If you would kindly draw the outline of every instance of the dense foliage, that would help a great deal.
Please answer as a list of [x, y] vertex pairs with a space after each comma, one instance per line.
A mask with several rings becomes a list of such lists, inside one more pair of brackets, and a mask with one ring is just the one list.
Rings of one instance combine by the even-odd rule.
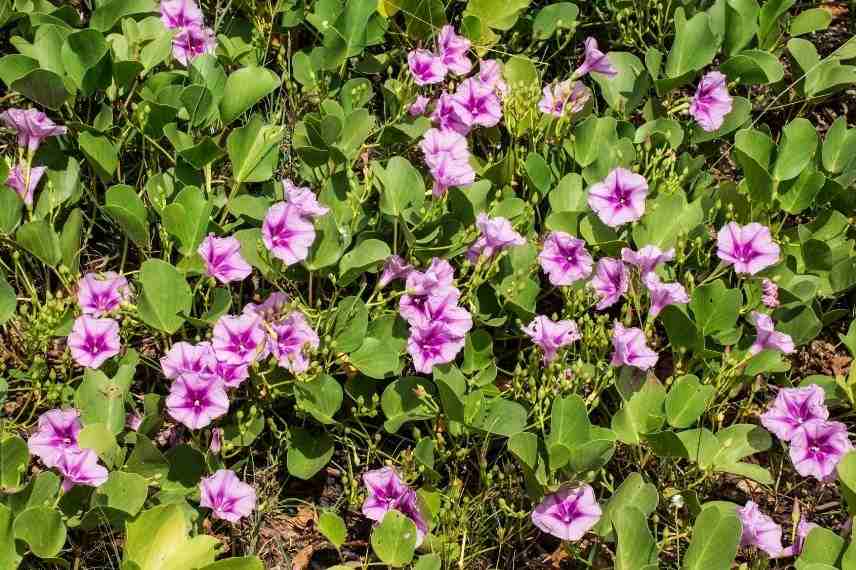
[[0, 192], [0, 568], [245, 569], [271, 568], [583, 568], [722, 570], [733, 568], [855, 569], [856, 459], [850, 439], [856, 395], [854, 207], [856, 203], [856, 41], [847, 5], [785, 0], [601, 0], [591, 3], [533, 3], [528, 0], [205, 0], [0, 0], [3, 33]]

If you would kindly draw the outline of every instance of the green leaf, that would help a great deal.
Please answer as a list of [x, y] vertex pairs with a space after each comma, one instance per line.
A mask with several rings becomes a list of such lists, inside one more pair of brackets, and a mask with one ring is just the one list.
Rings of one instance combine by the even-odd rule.
[[153, 0], [108, 0], [105, 2], [96, 3], [97, 8], [92, 14], [90, 21], [90, 26], [95, 29], [104, 32], [108, 31], [122, 18], [126, 16], [144, 13], [157, 12], [158, 8], [157, 3]]
[[84, 426], [78, 435], [78, 444], [81, 449], [92, 449], [106, 465], [109, 469], [114, 466], [119, 456], [120, 450], [114, 435], [106, 425], [102, 423], [92, 423]]
[[205, 456], [198, 450], [186, 444], [180, 444], [170, 449], [165, 456], [169, 466], [165, 481], [162, 481], [162, 491], [169, 493], [173, 493], [177, 495], [186, 495], [197, 491], [200, 479], [205, 475], [206, 467]]
[[86, 96], [92, 95], [97, 89], [104, 89], [109, 86], [112, 78], [111, 60], [109, 54], [110, 49], [104, 37], [99, 31], [92, 29], [85, 29], [68, 35], [62, 47], [62, 59], [65, 70]]
[[791, 214], [797, 214], [805, 210], [813, 205], [816, 197], [827, 182], [827, 178], [821, 173], [815, 170], [813, 166], [808, 166], [796, 179], [786, 182], [780, 186], [778, 196], [780, 204], [785, 211]]
[[716, 390], [714, 386], [701, 384], [697, 376], [691, 375], [685, 375], [678, 378], [670, 389], [665, 402], [666, 414], [669, 425], [676, 428], [687, 428], [693, 425], [699, 418], [713, 399]]
[[728, 55], [733, 55], [745, 49], [754, 37], [758, 29], [758, 17], [760, 13], [760, 7], [757, 0], [726, 0], [725, 5], [725, 50]]
[[584, 443], [589, 440], [591, 427], [585, 403], [580, 396], [572, 395], [554, 401], [552, 408], [549, 438], [546, 441], [550, 458], [550, 469], [554, 470], [560, 468], [566, 464], [573, 448]]
[[109, 474], [108, 480], [94, 491], [92, 498], [92, 505], [120, 510], [132, 517], [136, 515], [143, 506], [147, 497], [147, 487], [146, 480], [138, 474], [119, 471], [114, 471]]
[[147, 324], [161, 331], [171, 334], [175, 333], [184, 324], [184, 318], [179, 314], [190, 314], [192, 303], [192, 293], [184, 277], [177, 269], [167, 262], [156, 259], [151, 259], [144, 262], [141, 267], [140, 274], [141, 293], [138, 304], [140, 318]]
[[828, 132], [822, 147], [822, 158], [823, 168], [827, 171], [833, 174], [838, 174], [844, 171], [847, 166], [853, 162], [856, 155], [856, 129], [847, 129], [847, 122], [845, 117], [838, 117], [833, 123]]
[[62, 254], [62, 262], [68, 268], [72, 274], [77, 274], [79, 269], [79, 263], [84, 220], [82, 211], [75, 207], [69, 214], [63, 226], [62, 232], [60, 236], [60, 247]]
[[427, 378], [407, 376], [395, 381], [390, 384], [384, 389], [381, 399], [381, 407], [386, 418], [384, 429], [390, 433], [396, 433], [405, 422], [431, 419], [436, 418], [436, 412], [427, 401], [427, 395], [436, 396], [436, 389]]
[[466, 335], [464, 351], [464, 360], [461, 369], [466, 374], [474, 374], [490, 366], [494, 361], [492, 338], [489, 332], [483, 329], [478, 329]]
[[552, 185], [552, 174], [549, 166], [545, 159], [539, 154], [535, 152], [530, 152], [527, 156], [524, 166], [530, 183], [536, 190], [542, 194], [546, 194], [550, 189]]
[[827, 10], [820, 8], [813, 8], [801, 12], [790, 21], [790, 36], [798, 36], [811, 33], [818, 31], [827, 29], [832, 20], [832, 14]]
[[84, 424], [102, 423], [108, 427], [113, 434], [117, 435], [124, 431], [125, 425], [125, 415], [124, 398], [129, 387], [121, 384], [109, 378], [99, 370], [85, 369], [83, 381], [75, 392], [75, 406], [81, 411], [81, 418]]
[[142, 247], [148, 246], [149, 232], [146, 205], [131, 186], [122, 184], [113, 186], [108, 189], [105, 198], [105, 209], [115, 220], [131, 240]]
[[289, 474], [303, 480], [310, 479], [328, 464], [333, 455], [334, 448], [332, 439], [325, 433], [315, 433], [302, 428], [291, 428], [291, 436], [287, 453], [286, 462]]
[[10, 86], [11, 89], [20, 93], [29, 99], [45, 107], [56, 110], [69, 98], [70, 94], [61, 77], [55, 73], [46, 69], [34, 69], [13, 82]]
[[29, 454], [26, 442], [21, 438], [17, 436], [10, 436], [0, 441], [0, 458], [2, 458], [2, 462], [0, 462], [0, 490], [7, 492], [16, 490], [20, 487], [21, 480], [26, 472], [29, 461]]
[[236, 557], [220, 560], [202, 567], [198, 570], [264, 570], [264, 566], [259, 558], [255, 556], [246, 556], [244, 557]]
[[213, 562], [216, 555], [218, 542], [214, 537], [203, 535], [197, 535], [192, 538], [188, 537], [189, 527], [181, 507], [177, 504], [168, 504], [149, 509], [127, 525], [123, 564], [134, 562], [139, 570], [161, 570], [167, 568], [197, 568]]
[[382, 262], [392, 254], [389, 247], [385, 242], [375, 239], [366, 239], [358, 244], [355, 248], [342, 256], [339, 266], [340, 272], [340, 276], [344, 277], [349, 274], [360, 273], [374, 269]]
[[383, 188], [380, 199], [380, 211], [389, 216], [398, 217], [410, 210], [418, 208], [423, 204], [425, 195], [425, 186], [422, 176], [407, 159], [399, 156], [394, 156], [388, 162], [386, 168], [382, 167], [379, 162], [372, 163], [373, 170], [380, 181]]
[[519, 403], [502, 398], [485, 395], [481, 389], [468, 395], [466, 401], [465, 408], [466, 424], [471, 427], [492, 434], [509, 437], [524, 430], [526, 426], [528, 415], [527, 409]]
[[407, 343], [408, 332], [405, 322], [393, 316], [388, 316], [372, 321], [369, 325], [366, 337], [359, 349], [350, 354], [350, 362], [364, 374], [372, 378], [381, 379], [395, 374], [401, 370], [400, 357]]
[[712, 62], [719, 49], [721, 39], [714, 35], [711, 29], [709, 16], [704, 12], [699, 12], [689, 20], [686, 20], [683, 8], [678, 8], [675, 12], [675, 38], [667, 58], [665, 70], [666, 76], [670, 78], [679, 78], [688, 73], [700, 70]]
[[682, 566], [683, 570], [726, 570], [730, 569], [735, 558], [741, 537], [742, 527], [736, 512], [729, 513], [714, 507], [709, 507], [702, 510], [695, 523], [691, 541]]
[[309, 382], [296, 383], [294, 387], [296, 399], [300, 408], [311, 415], [322, 424], [333, 424], [337, 422], [333, 417], [340, 408], [343, 400], [343, 390], [338, 381], [328, 375], [324, 374]]
[[629, 399], [612, 419], [612, 428], [620, 441], [628, 444], [637, 445], [642, 442], [641, 436], [658, 430], [662, 427], [665, 420], [663, 406], [666, 396], [665, 388], [656, 379], [646, 381], [642, 388]]
[[538, 39], [543, 40], [553, 36], [558, 29], [567, 29], [572, 30], [576, 28], [579, 11], [578, 7], [574, 4], [569, 2], [557, 2], [546, 6], [540, 10], [535, 17], [532, 26], [533, 36]]
[[591, 116], [576, 127], [574, 134], [575, 146], [575, 153], [574, 158], [580, 166], [585, 167], [593, 163], [603, 151], [603, 145], [614, 143], [617, 138], [617, 123], [615, 119], [610, 117], [599, 117]]
[[762, 7], [759, 18], [759, 28], [758, 32], [759, 44], [761, 48], [767, 48], [779, 37], [779, 20], [796, 2], [796, 0], [767, 0]]
[[313, 271], [332, 266], [341, 258], [344, 251], [350, 242], [350, 236], [340, 231], [335, 218], [332, 212], [316, 220], [316, 238], [309, 255], [304, 265], [308, 270]]
[[714, 458], [714, 462], [716, 466], [734, 463], [753, 454], [767, 451], [772, 445], [772, 440], [770, 434], [762, 428], [751, 424], [734, 424], [716, 433], [716, 437], [719, 442], [719, 448]]
[[87, 158], [90, 164], [102, 183], [107, 184], [113, 177], [118, 165], [118, 148], [105, 137], [85, 131], [78, 135], [78, 142], [82, 151]]
[[344, 520], [339, 515], [332, 511], [326, 510], [318, 517], [317, 526], [318, 530], [338, 549], [344, 544], [347, 538], [347, 531]]
[[511, 29], [516, 22], [521, 12], [527, 8], [530, 4], [531, 0], [469, 0], [466, 7], [464, 14], [477, 17], [483, 25], [492, 29], [504, 31]]
[[693, 290], [691, 297], [690, 305], [696, 324], [701, 330], [703, 334], [708, 335], [733, 329], [736, 325], [742, 303], [742, 294], [740, 289], [728, 289], [723, 280], [719, 280], [700, 286]]
[[808, 570], [812, 564], [827, 564], [835, 568], [839, 568], [839, 560], [844, 551], [846, 545], [844, 539], [832, 531], [822, 527], [815, 527], [809, 533], [805, 540], [802, 551], [794, 566], [798, 570]]
[[647, 515], [634, 506], [625, 506], [617, 512], [611, 520], [617, 536], [617, 545], [614, 569], [619, 570], [649, 570], [657, 568], [657, 548], [653, 537], [647, 525]]
[[384, 517], [380, 524], [372, 530], [371, 537], [372, 549], [381, 561], [389, 566], [396, 567], [403, 567], [411, 561], [414, 555], [417, 536], [417, 529], [413, 521], [397, 511], [391, 509]]
[[206, 235], [213, 208], [212, 202], [206, 198], [202, 190], [194, 186], [188, 186], [181, 190], [173, 202], [163, 209], [162, 216], [164, 229], [180, 241], [182, 254], [186, 256], [193, 256]]
[[635, 134], [634, 143], [639, 144], [656, 134], [662, 135], [664, 139], [668, 142], [672, 149], [678, 149], [685, 135], [680, 123], [672, 119], [660, 118], [647, 122], [637, 129]]
[[814, 126], [807, 120], [803, 118], [798, 118], [786, 125], [782, 132], [782, 138], [779, 144], [778, 153], [772, 173], [774, 178], [780, 181], [789, 180], [798, 176], [813, 159], [818, 145], [818, 137]]
[[139, 433], [136, 436], [136, 444], [131, 454], [126, 463], [125, 468], [128, 472], [138, 474], [146, 478], [150, 478], [158, 480], [165, 478], [169, 470], [169, 465], [166, 459], [149, 438]]
[[266, 68], [253, 66], [241, 68], [229, 75], [226, 81], [222, 98], [220, 102], [220, 114], [222, 122], [227, 125], [262, 99], [277, 89], [280, 85], [280, 80], [273, 72]]
[[609, 61], [617, 71], [617, 75], [611, 77], [598, 73], [594, 73], [590, 76], [597, 82], [606, 101], [610, 108], [626, 117], [637, 107], [642, 103], [650, 87], [650, 79], [641, 60], [631, 53], [610, 51], [608, 55]]
[[2, 325], [9, 321], [14, 316], [17, 306], [17, 297], [16, 292], [8, 282], [4, 274], [0, 273], [0, 325]]
[[16, 233], [16, 240], [18, 244], [31, 253], [44, 263], [52, 267], [56, 267], [62, 259], [62, 252], [60, 246], [59, 237], [50, 224], [45, 220], [38, 220], [26, 223], [19, 228]]
[[614, 522], [624, 508], [633, 507], [642, 512], [645, 517], [651, 514], [656, 509], [659, 499], [659, 494], [656, 486], [646, 482], [639, 473], [631, 473], [619, 486], [604, 507], [601, 518], [593, 529], [596, 534], [605, 537], [611, 534]]
[[201, 85], [189, 85], [181, 91], [180, 98], [182, 104], [187, 112], [190, 125], [195, 126], [200, 126], [204, 125], [211, 119], [215, 106], [215, 102], [213, 94], [205, 87]]
[[21, 558], [16, 549], [15, 544], [13, 528], [13, 515], [11, 510], [5, 505], [0, 502], [0, 567], [14, 569], [18, 568]]
[[784, 76], [784, 68], [776, 56], [764, 50], [753, 49], [745, 51], [728, 59], [721, 67], [722, 72], [726, 74], [730, 80], [735, 80], [744, 85], [761, 85], [775, 83], [782, 80]]
[[32, 553], [41, 558], [55, 558], [65, 544], [67, 531], [60, 512], [50, 507], [39, 506], [26, 509], [15, 517], [13, 525], [14, 535], [16, 539], [24, 541], [29, 547]]
[[284, 128], [277, 126], [264, 124], [260, 116], [254, 115], [246, 125], [232, 131], [227, 139], [227, 152], [231, 161], [233, 177], [236, 184], [250, 182], [262, 182], [271, 179], [279, 161], [279, 143], [284, 134]]
[[633, 227], [633, 239], [638, 246], [647, 245], [655, 245], [663, 250], [673, 247], [681, 236], [689, 236], [694, 234], [702, 223], [703, 219], [703, 213], [700, 199], [688, 204], [684, 192], [669, 194], [661, 194], [652, 200], [648, 200], [647, 211], [640, 222]]
[[837, 471], [841, 492], [845, 499], [848, 507], [848, 511], [852, 516], [856, 511], [856, 451], [851, 451], [845, 455], [837, 465]]

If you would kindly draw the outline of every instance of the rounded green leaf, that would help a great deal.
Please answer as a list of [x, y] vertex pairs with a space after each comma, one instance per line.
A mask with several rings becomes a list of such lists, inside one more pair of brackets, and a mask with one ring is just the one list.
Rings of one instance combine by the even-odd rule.
[[55, 268], [61, 260], [62, 254], [59, 237], [51, 225], [45, 220], [37, 220], [23, 225], [16, 231], [16, 240], [18, 244], [31, 253], [44, 263]]
[[41, 558], [54, 558], [61, 551], [66, 539], [66, 528], [59, 511], [48, 507], [40, 506], [26, 509], [15, 517], [13, 525], [15, 538], [24, 541], [35, 555]]
[[131, 186], [122, 184], [113, 186], [107, 191], [105, 198], [105, 209], [116, 221], [130, 239], [140, 246], [145, 246], [149, 239], [149, 232], [146, 205]]
[[146, 481], [141, 475], [120, 471], [114, 471], [109, 474], [108, 479], [104, 484], [97, 488], [92, 497], [92, 506], [102, 506], [119, 510], [131, 516], [135, 516], [143, 506], [147, 497], [148, 490]]
[[327, 465], [332, 457], [334, 448], [332, 439], [325, 433], [317, 433], [301, 428], [292, 428], [290, 441], [286, 459], [287, 469], [290, 474], [300, 479], [307, 480], [311, 478]]
[[138, 306], [140, 317], [143, 321], [158, 330], [172, 334], [176, 332], [184, 323], [184, 319], [181, 314], [189, 315], [192, 303], [192, 293], [183, 275], [177, 269], [167, 262], [156, 259], [151, 259], [144, 262], [141, 267], [140, 276], [141, 294], [138, 301]]
[[340, 408], [343, 400], [343, 391], [340, 383], [329, 375], [324, 374], [313, 380], [295, 384], [295, 396], [300, 408], [311, 415], [322, 424], [333, 424], [337, 422], [333, 417]]
[[336, 548], [340, 548], [346, 540], [347, 536], [347, 530], [343, 519], [336, 513], [328, 510], [323, 512], [319, 517], [317, 523], [317, 528]]
[[678, 378], [670, 389], [665, 402], [667, 418], [668, 423], [673, 427], [680, 428], [688, 428], [698, 420], [715, 394], [715, 388], [710, 385], [702, 385], [697, 377], [693, 375], [685, 375]]
[[779, 82], [784, 76], [784, 68], [775, 55], [763, 50], [747, 50], [727, 60], [721, 67], [722, 72], [726, 74], [730, 80], [736, 80], [743, 85], [761, 85]]
[[370, 271], [391, 255], [390, 247], [384, 242], [377, 239], [366, 239], [358, 244], [355, 248], [343, 255], [339, 263], [340, 275], [344, 277], [350, 273], [360, 273], [366, 271]]
[[559, 29], [574, 29], [579, 11], [578, 7], [574, 4], [569, 2], [558, 2], [546, 6], [539, 11], [534, 20], [532, 26], [533, 35], [537, 38], [542, 40], [550, 37]]
[[683, 570], [726, 570], [730, 569], [735, 558], [740, 541], [742, 530], [741, 523], [736, 511], [729, 513], [723, 509], [709, 507], [702, 510], [695, 523], [689, 548], [684, 559]]
[[220, 102], [220, 115], [224, 124], [229, 124], [263, 98], [275, 90], [280, 86], [280, 79], [271, 71], [262, 67], [251, 66], [242, 68], [229, 75], [224, 88], [223, 97]]
[[19, 487], [22, 478], [27, 469], [29, 458], [28, 448], [26, 442], [21, 438], [17, 436], [11, 436], [0, 441], [0, 480], [0, 490], [7, 492], [15, 490]]
[[389, 511], [379, 525], [372, 530], [371, 541], [372, 548], [381, 561], [392, 567], [403, 567], [411, 561], [415, 552], [417, 536], [417, 530], [413, 521], [396, 511]]
[[62, 78], [55, 73], [46, 69], [39, 68], [31, 71], [12, 83], [11, 89], [20, 93], [33, 101], [50, 109], [57, 109], [71, 96]]
[[817, 149], [818, 137], [815, 127], [806, 119], [799, 117], [784, 127], [782, 137], [779, 143], [778, 153], [772, 172], [773, 177], [780, 181], [789, 180], [798, 176], [813, 159]]

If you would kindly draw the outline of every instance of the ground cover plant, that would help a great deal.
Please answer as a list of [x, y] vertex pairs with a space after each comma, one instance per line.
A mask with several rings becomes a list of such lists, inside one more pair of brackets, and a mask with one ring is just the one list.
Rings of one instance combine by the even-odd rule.
[[0, 123], [0, 515], [0, 568], [115, 568], [125, 570], [412, 567], [418, 570], [540, 568], [848, 570], [855, 568], [856, 458], [851, 441], [856, 391], [854, 206], [856, 199], [856, 46], [852, 5], [791, 0], [600, 0], [582, 3], [511, 0], [209, 0], [0, 0]]

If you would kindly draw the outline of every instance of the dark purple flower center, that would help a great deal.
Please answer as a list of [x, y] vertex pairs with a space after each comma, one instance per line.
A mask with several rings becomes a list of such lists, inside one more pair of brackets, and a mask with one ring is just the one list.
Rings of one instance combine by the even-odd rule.
[[87, 335], [82, 347], [84, 351], [92, 355], [96, 355], [106, 350], [107, 350], [106, 341], [105, 337], [101, 335]]
[[759, 253], [753, 246], [751, 242], [741, 244], [738, 242], [734, 242], [733, 254], [735, 258], [744, 263], [748, 263], [757, 257], [758, 257]]
[[570, 523], [580, 515], [578, 507], [578, 500], [574, 500], [570, 501], [563, 501], [557, 505], [556, 516], [558, 519], [565, 523]]

